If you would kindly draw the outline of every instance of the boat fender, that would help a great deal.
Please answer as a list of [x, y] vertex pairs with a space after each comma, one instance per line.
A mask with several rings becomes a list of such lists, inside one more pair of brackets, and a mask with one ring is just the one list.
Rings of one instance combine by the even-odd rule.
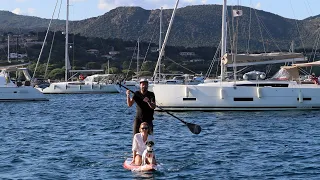
[[185, 96], [188, 97], [189, 97], [189, 90], [187, 86], [185, 86]]
[[79, 85], [79, 90], [81, 90], [81, 85]]
[[298, 100], [299, 98], [299, 103], [302, 103], [303, 101], [303, 96], [301, 90], [299, 91]]
[[5, 76], [6, 86], [9, 82], [10, 84], [10, 78], [6, 72]]
[[220, 95], [220, 99], [224, 99], [225, 93], [223, 88], [220, 88], [219, 95]]
[[256, 88], [257, 94], [257, 96], [260, 100], [261, 96], [261, 88], [259, 87]]

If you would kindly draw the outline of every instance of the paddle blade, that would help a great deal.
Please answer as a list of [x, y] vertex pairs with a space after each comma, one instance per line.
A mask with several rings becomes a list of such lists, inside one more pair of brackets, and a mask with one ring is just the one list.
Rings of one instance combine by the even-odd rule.
[[190, 123], [188, 123], [186, 124], [191, 132], [195, 134], [199, 134], [201, 131], [201, 127], [199, 125]]

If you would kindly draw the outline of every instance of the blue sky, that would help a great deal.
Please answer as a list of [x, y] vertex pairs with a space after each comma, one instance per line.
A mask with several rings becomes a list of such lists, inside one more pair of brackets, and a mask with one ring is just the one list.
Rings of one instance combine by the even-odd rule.
[[[176, 0], [70, 0], [70, 20], [80, 20], [101, 15], [119, 6], [139, 6], [145, 9], [158, 9], [161, 7], [173, 9]], [[300, 19], [320, 14], [320, 0], [229, 0], [227, 5], [237, 5], [238, 3], [243, 6], [251, 7], [273, 13], [287, 18]], [[0, 10], [5, 10], [10, 11], [16, 14], [35, 16], [50, 19], [53, 13], [57, 0], [0, 0]], [[222, 0], [180, 0], [179, 7], [183, 7], [187, 5], [210, 4], [222, 4]], [[65, 19], [65, 9], [66, 0], [62, 0], [62, 7], [60, 15], [60, 19]], [[61, 0], [58, 0], [58, 8], [60, 3]], [[57, 15], [53, 17], [57, 18]]]

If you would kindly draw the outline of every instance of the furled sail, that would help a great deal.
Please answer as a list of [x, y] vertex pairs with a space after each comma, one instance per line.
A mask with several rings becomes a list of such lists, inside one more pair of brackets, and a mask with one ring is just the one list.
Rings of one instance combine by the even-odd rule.
[[316, 66], [320, 66], [320, 61], [314, 61], [316, 62], [302, 63], [296, 64], [292, 64], [292, 66], [301, 67], [305, 67]]
[[290, 62], [292, 63], [304, 61], [308, 61], [307, 60], [302, 53], [273, 53], [253, 54], [239, 54], [235, 55], [235, 63], [233, 62], [232, 55], [227, 53], [222, 57], [222, 61], [227, 67], [240, 66], [258, 65], [267, 64], [273, 64]]

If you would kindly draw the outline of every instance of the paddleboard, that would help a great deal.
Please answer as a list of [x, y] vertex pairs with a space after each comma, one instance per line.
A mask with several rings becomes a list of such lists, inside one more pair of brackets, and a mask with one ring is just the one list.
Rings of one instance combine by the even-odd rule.
[[123, 166], [126, 169], [133, 171], [156, 171], [157, 169], [157, 165], [149, 165], [149, 164], [141, 166], [136, 165], [132, 165], [131, 162], [132, 162], [132, 158], [127, 158], [124, 163]]

